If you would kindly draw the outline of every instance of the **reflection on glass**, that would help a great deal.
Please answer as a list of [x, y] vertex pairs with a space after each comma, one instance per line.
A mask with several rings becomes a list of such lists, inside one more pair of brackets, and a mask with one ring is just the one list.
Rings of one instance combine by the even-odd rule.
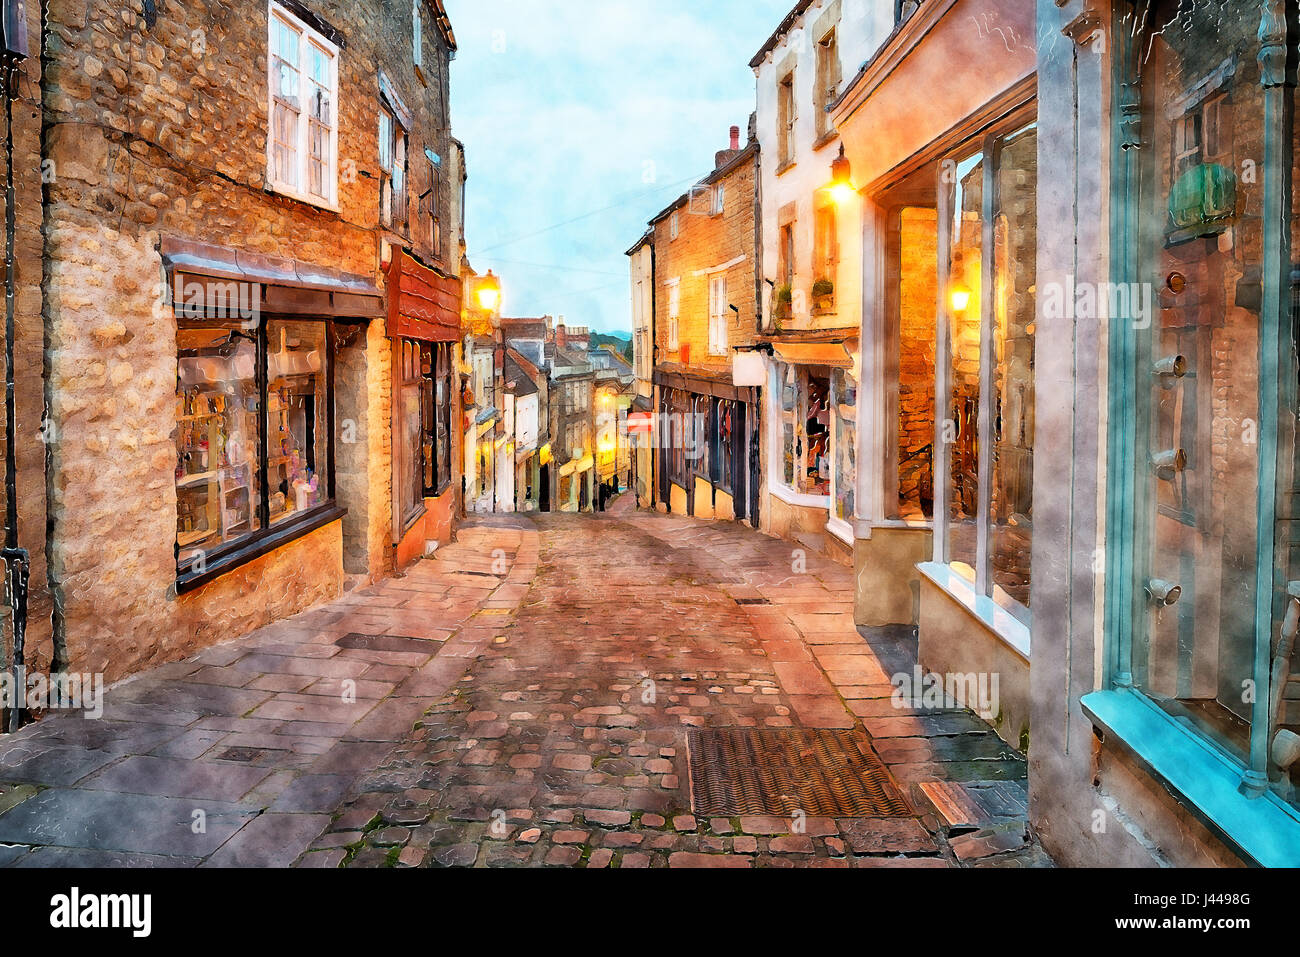
[[1034, 354], [1037, 230], [1036, 214], [1037, 154], [1037, 129], [1030, 128], [1003, 139], [997, 146], [997, 212], [994, 224], [994, 277], [993, 382], [995, 403], [993, 420], [990, 555], [992, 582], [1014, 600], [1027, 607], [1030, 602], [1030, 572], [1033, 492]]
[[[1258, 422], [1262, 218], [1260, 185], [1238, 172], [1258, 158], [1264, 115], [1256, 61], [1259, 12], [1246, 5], [1156, 3], [1141, 86], [1143, 131], [1140, 254], [1145, 285], [1120, 302], [1121, 319], [1152, 324], [1141, 336], [1149, 369], [1169, 357], [1182, 356], [1187, 370], [1183, 377], [1153, 375], [1145, 391], [1145, 436], [1153, 460], [1142, 464], [1141, 480], [1148, 483], [1144, 536], [1151, 550], [1138, 556], [1138, 582], [1163, 579], [1182, 588], [1175, 604], [1148, 602], [1133, 644], [1134, 679], [1155, 700], [1244, 756], [1250, 728], [1253, 668], [1259, 443], [1248, 436], [1249, 424]], [[1288, 704], [1283, 722], [1300, 719]], [[1152, 301], [1143, 317], [1143, 295]]]
[[320, 323], [296, 321], [272, 321], [267, 324], [268, 399], [267, 412], [269, 500], [272, 525], [281, 522], [327, 501], [331, 491], [327, 488], [328, 420], [326, 326]]
[[948, 521], [946, 560], [973, 580], [977, 545], [978, 486], [981, 320], [982, 211], [984, 167], [983, 156], [975, 156], [957, 165], [950, 239], [948, 304], [951, 357], [949, 411], [941, 437], [948, 445]]
[[798, 453], [796, 449], [797, 377], [796, 369], [793, 365], [777, 366], [780, 379], [780, 407], [782, 442], [783, 483], [793, 488], [795, 484], [796, 461]]
[[937, 211], [931, 207], [905, 207], [899, 213], [899, 305], [897, 445], [897, 502], [886, 518], [925, 522], [933, 517], [933, 444], [935, 436], [935, 383], [938, 223]]
[[835, 517], [845, 521], [852, 521], [855, 516], [856, 471], [855, 467], [857, 382], [850, 372], [836, 369], [833, 374], [832, 381], [836, 417], [834, 441], [835, 451]]
[[256, 345], [254, 336], [236, 329], [222, 328], [196, 329], [178, 329], [178, 379], [176, 405], [176, 435], [177, 542], [181, 566], [217, 547], [246, 537], [258, 530], [258, 489]]

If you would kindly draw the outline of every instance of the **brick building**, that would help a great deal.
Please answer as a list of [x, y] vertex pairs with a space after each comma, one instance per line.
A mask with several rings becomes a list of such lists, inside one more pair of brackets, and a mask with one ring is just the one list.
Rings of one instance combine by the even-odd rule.
[[717, 153], [713, 172], [653, 218], [645, 241], [632, 249], [634, 273], [642, 248], [650, 247], [654, 343], [653, 400], [658, 416], [653, 486], [655, 503], [666, 510], [706, 518], [743, 519], [757, 525], [759, 476], [757, 398], [753, 388], [732, 385], [734, 350], [752, 346], [757, 332], [759, 294], [757, 287], [755, 228], [759, 148], [753, 137], [742, 149], [737, 126], [732, 128], [729, 148]]
[[463, 157], [449, 130], [447, 77], [456, 42], [441, 2], [238, 1], [126, 8], [105, 2], [49, 3], [43, 23], [36, 4], [28, 8], [31, 45], [16, 116], [20, 274], [17, 363], [20, 532], [35, 555], [30, 667], [60, 663], [115, 678], [192, 652], [341, 594], [346, 574], [373, 581], [423, 549], [426, 537], [449, 536], [459, 473], [456, 420]]

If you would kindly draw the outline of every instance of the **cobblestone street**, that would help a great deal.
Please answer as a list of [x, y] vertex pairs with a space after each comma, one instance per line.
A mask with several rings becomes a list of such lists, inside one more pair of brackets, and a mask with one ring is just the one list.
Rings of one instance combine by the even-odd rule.
[[[7, 865], [585, 866], [589, 867], [1049, 865], [1025, 836], [1024, 761], [971, 712], [898, 710], [891, 701], [890, 674], [912, 670], [914, 642], [905, 634], [859, 634], [852, 622], [850, 570], [742, 527], [624, 511], [600, 517], [566, 515], [472, 521], [453, 544], [405, 575], [179, 664], [164, 666], [109, 691], [102, 720], [54, 715], [5, 741], [0, 757], [0, 861]], [[819, 817], [813, 812], [698, 814], [691, 799], [690, 729], [854, 731], [860, 748], [883, 762], [904, 804], [879, 816]]]

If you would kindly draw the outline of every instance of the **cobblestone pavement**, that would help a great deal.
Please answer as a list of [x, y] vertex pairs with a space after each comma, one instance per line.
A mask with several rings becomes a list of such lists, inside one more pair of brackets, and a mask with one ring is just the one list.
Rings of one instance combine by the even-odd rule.
[[[896, 709], [889, 676], [913, 669], [916, 640], [909, 630], [860, 634], [853, 624], [851, 570], [738, 525], [622, 511], [601, 516], [535, 516], [538, 533], [524, 532], [518, 562], [503, 585], [463, 629], [462, 650], [477, 655], [465, 673], [439, 690], [421, 722], [378, 769], [362, 778], [298, 864], [324, 866], [846, 867], [1049, 866], [1025, 827], [1025, 762], [983, 722], [966, 711]], [[883, 761], [913, 811], [910, 816], [847, 818], [761, 814], [712, 817], [692, 811], [686, 734], [690, 728], [858, 730]]]
[[381, 765], [429, 705], [453, 686], [523, 596], [535, 569], [537, 532], [496, 525], [463, 527], [456, 542], [400, 578], [351, 593], [341, 600], [109, 689], [102, 718], [53, 714], [0, 742], [0, 866], [288, 866], [332, 821], [332, 811], [366, 773]]

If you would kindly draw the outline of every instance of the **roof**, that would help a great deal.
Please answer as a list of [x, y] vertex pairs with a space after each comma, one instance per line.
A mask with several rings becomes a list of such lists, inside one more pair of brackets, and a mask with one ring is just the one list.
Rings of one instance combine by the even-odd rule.
[[503, 317], [499, 320], [503, 333], [507, 339], [514, 337], [545, 338], [546, 332], [546, 323], [544, 317], [532, 318], [517, 317], [511, 318]]
[[632, 363], [628, 361], [624, 355], [620, 352], [611, 344], [606, 343], [602, 348], [614, 356], [617, 362], [629, 370], [633, 368]]
[[632, 256], [652, 241], [653, 237], [653, 230], [648, 228], [632, 247], [627, 250], [625, 255]]
[[504, 375], [507, 391], [519, 396], [533, 395], [538, 394], [539, 390], [535, 380], [536, 369], [523, 357], [513, 350], [509, 349], [505, 353], [504, 368]]
[[[711, 185], [729, 174], [759, 153], [759, 145], [757, 140], [749, 143], [733, 157], [725, 163], [697, 182], [693, 188]], [[689, 191], [679, 197], [649, 220], [651, 228], [672, 212], [688, 203], [691, 195]], [[634, 246], [630, 253], [636, 250]]]
[[435, 24], [451, 52], [455, 53], [458, 49], [451, 23], [442, 0], [425, 0], [433, 11]]
[[799, 0], [759, 51], [750, 61], [749, 66], [756, 69], [762, 62], [766, 55], [774, 49], [799, 18], [812, 4], [814, 0]]

